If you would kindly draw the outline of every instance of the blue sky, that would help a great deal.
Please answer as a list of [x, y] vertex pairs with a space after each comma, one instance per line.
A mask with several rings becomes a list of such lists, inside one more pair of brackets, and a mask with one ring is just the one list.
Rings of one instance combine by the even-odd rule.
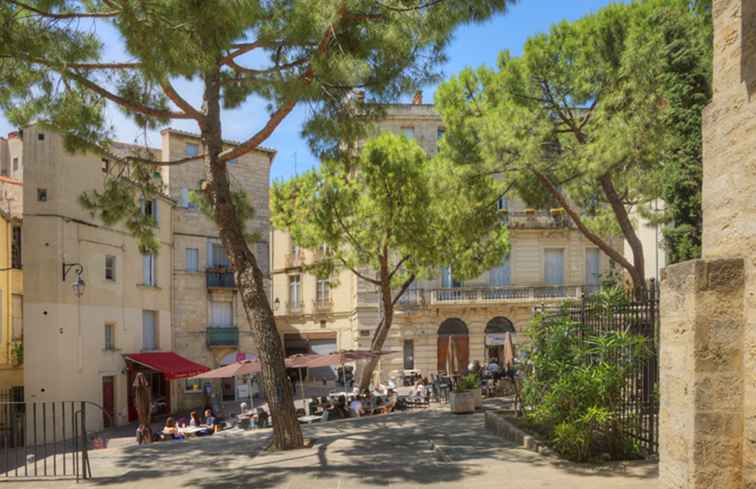
[[[562, 20], [575, 20], [612, 2], [612, 0], [520, 0], [506, 15], [498, 16], [483, 24], [465, 26], [458, 29], [448, 51], [449, 62], [441, 68], [446, 78], [468, 66], [495, 65], [499, 53], [507, 48], [515, 55], [520, 54], [527, 38], [535, 34], [547, 31], [552, 24]], [[264, 144], [279, 151], [272, 168], [272, 179], [287, 178], [317, 164], [317, 160], [310, 152], [300, 133], [306, 110], [301, 106], [291, 114]], [[267, 120], [265, 105], [258, 101], [251, 101], [240, 108], [223, 115], [223, 129], [225, 137], [232, 139], [243, 139], [256, 130]], [[115, 109], [110, 111], [110, 122], [115, 127], [118, 138], [123, 141], [131, 142], [140, 137], [140, 131]], [[199, 106], [200, 99], [197, 87], [188, 82], [177, 82], [180, 91], [188, 93], [189, 100]], [[107, 48], [106, 57], [112, 60], [121, 58], [115, 35], [111, 32], [106, 36], [113, 41]], [[171, 126], [196, 132], [195, 124], [184, 121], [176, 121]], [[0, 114], [0, 135], [14, 130]], [[424, 89], [424, 98], [426, 102], [432, 101], [435, 86]], [[149, 143], [156, 146], [160, 143], [158, 133], [148, 135]]]

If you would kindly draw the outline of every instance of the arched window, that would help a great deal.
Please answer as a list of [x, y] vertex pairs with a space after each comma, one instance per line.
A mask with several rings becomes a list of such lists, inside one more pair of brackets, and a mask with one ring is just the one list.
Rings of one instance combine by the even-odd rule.
[[508, 332], [512, 333], [516, 333], [515, 327], [512, 322], [508, 318], [504, 317], [495, 317], [487, 323], [485, 330], [485, 334], [489, 334], [504, 333]]
[[461, 319], [457, 318], [448, 318], [442, 322], [438, 330], [438, 336], [455, 336], [460, 335], [465, 336], [469, 334], [469, 331], [466, 325]]

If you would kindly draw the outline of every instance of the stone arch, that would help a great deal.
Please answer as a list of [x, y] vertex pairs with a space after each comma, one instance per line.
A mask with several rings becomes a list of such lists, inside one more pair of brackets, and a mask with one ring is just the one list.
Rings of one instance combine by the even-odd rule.
[[437, 344], [437, 370], [440, 372], [445, 372], [449, 375], [457, 375], [462, 373], [467, 367], [469, 360], [469, 330], [465, 322], [458, 318], [448, 318], [440, 324], [437, 334], [438, 335]]
[[464, 336], [469, 335], [469, 330], [466, 324], [461, 319], [457, 318], [448, 318], [441, 323], [438, 330], [438, 336]]
[[512, 321], [505, 317], [501, 316], [498, 316], [491, 319], [487, 324], [485, 330], [485, 334], [504, 333], [508, 332], [513, 334], [517, 332]]

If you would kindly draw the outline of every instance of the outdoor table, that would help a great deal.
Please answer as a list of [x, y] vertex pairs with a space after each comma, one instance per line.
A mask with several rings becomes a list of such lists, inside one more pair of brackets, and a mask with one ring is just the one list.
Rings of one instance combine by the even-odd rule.
[[208, 428], [203, 427], [199, 427], [189, 426], [191, 427], [180, 428], [179, 427], [178, 432], [186, 437], [194, 436], [199, 432], [204, 431]]
[[322, 415], [320, 416], [314, 415], [311, 415], [307, 416], [303, 416], [298, 418], [298, 422], [306, 424], [311, 424], [314, 422], [318, 422], [322, 419]]
[[345, 399], [352, 395], [351, 393], [343, 392], [332, 392], [328, 394], [328, 397], [332, 399], [337, 399], [341, 396], [345, 396]]

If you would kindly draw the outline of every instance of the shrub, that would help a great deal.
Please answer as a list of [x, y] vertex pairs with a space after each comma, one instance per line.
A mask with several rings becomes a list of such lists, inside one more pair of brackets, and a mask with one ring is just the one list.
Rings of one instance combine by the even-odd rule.
[[[565, 313], [554, 317], [537, 316], [529, 327], [529, 335], [532, 341], [531, 367], [525, 377], [523, 387], [523, 401], [528, 421], [537, 424], [550, 433], [553, 446], [559, 454], [574, 461], [584, 461], [605, 450], [614, 459], [626, 458], [634, 453], [634, 446], [625, 440], [618, 415], [627, 377], [649, 355], [645, 338], [625, 331], [610, 331], [593, 334], [583, 325], [570, 320]], [[611, 314], [612, 308], [607, 306], [606, 313]]]
[[472, 390], [480, 388], [480, 377], [478, 374], [470, 373], [461, 378], [455, 385], [455, 392], [461, 393], [465, 391]]

